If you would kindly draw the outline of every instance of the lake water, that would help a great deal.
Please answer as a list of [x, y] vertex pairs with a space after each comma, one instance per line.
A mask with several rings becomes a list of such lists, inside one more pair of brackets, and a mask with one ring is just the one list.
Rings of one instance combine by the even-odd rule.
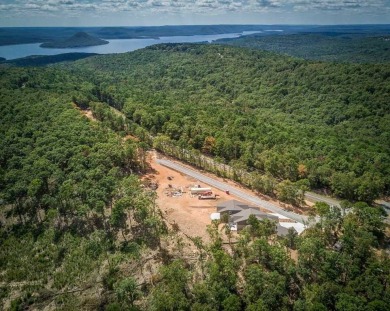
[[214, 35], [205, 35], [183, 36], [161, 37], [158, 39], [118, 39], [108, 40], [109, 44], [97, 46], [78, 48], [61, 49], [41, 48], [39, 43], [14, 45], [0, 46], [0, 57], [6, 58], [8, 60], [25, 57], [33, 55], [54, 55], [73, 52], [94, 53], [102, 54], [121, 53], [132, 51], [156, 44], [163, 43], [173, 43], [196, 42], [210, 42], [224, 38], [235, 38], [244, 35], [256, 33], [260, 31], [249, 31], [241, 33], [220, 34]]

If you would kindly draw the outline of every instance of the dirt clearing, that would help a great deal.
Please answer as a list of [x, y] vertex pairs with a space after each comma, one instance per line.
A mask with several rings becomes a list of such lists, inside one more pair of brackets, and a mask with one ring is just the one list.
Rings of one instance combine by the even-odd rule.
[[[210, 241], [206, 231], [207, 225], [211, 224], [210, 214], [216, 211], [216, 204], [234, 198], [217, 189], [213, 188], [190, 177], [156, 163], [156, 153], [151, 153], [149, 162], [154, 172], [145, 177], [157, 183], [158, 187], [156, 190], [158, 196], [157, 201], [158, 206], [162, 211], [164, 216], [171, 225], [175, 224], [183, 233], [191, 237], [201, 236], [204, 241]], [[197, 195], [191, 195], [190, 187], [200, 187], [212, 188], [212, 193], [217, 195], [217, 198], [213, 200], [199, 200]]]
[[[155, 152], [150, 152], [148, 158], [151, 168], [152, 173], [144, 177], [159, 186], [156, 188], [157, 196], [157, 203], [168, 223], [175, 226], [186, 235], [192, 237], [200, 236], [205, 241], [209, 241], [207, 230], [207, 225], [211, 224], [210, 214], [216, 212], [216, 205], [220, 202], [234, 199], [242, 201], [234, 196], [229, 195], [222, 191], [199, 181], [191, 177], [166, 167], [157, 163], [156, 160], [160, 155]], [[199, 200], [197, 195], [191, 195], [191, 188], [198, 188], [211, 188], [212, 195], [216, 195], [216, 199], [211, 199]], [[238, 184], [222, 180], [236, 186]], [[222, 179], [206, 173], [216, 179]], [[263, 211], [268, 212], [267, 210], [262, 209]]]

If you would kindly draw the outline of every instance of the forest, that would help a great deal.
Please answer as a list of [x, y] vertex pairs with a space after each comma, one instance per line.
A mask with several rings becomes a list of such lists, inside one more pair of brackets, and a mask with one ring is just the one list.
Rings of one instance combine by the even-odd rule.
[[[384, 222], [384, 212], [372, 204], [374, 199], [389, 194], [390, 158], [390, 117], [388, 104], [390, 69], [389, 64], [343, 64], [309, 61], [241, 47], [200, 44], [167, 44], [119, 55], [93, 56], [72, 62], [41, 67], [0, 67], [0, 254], [0, 309], [13, 310], [229, 310], [349, 310], [386, 311], [390, 303], [390, 266], [388, 229]], [[275, 223], [251, 218], [250, 225], [235, 237], [223, 220], [212, 222], [208, 228], [210, 242], [183, 235], [178, 226], [167, 223], [155, 202], [155, 192], [143, 184], [142, 178], [147, 172], [146, 151], [154, 146], [166, 152], [188, 149], [189, 154], [204, 154], [239, 171], [255, 174], [254, 188], [278, 193], [281, 185], [304, 185], [313, 189], [330, 191], [344, 200], [340, 209], [320, 202], [313, 205], [319, 221], [299, 236], [293, 231], [283, 238], [277, 237]], [[81, 111], [90, 108], [96, 120], [89, 120]], [[140, 141], [126, 140], [128, 133], [137, 136]]]
[[90, 82], [79, 99], [85, 101], [96, 98], [123, 112], [129, 120], [141, 126], [154, 136], [162, 135], [181, 148], [197, 150], [239, 169], [256, 172], [264, 176], [274, 178], [280, 182], [285, 180], [304, 183], [312, 189], [326, 189], [339, 198], [370, 203], [375, 199], [390, 192], [390, 126], [388, 98], [390, 91], [390, 64], [344, 64], [309, 61], [278, 55], [273, 53], [226, 46], [195, 44], [167, 44], [154, 46], [131, 53], [89, 58], [64, 67], [72, 74], [82, 77]]
[[[1, 70], [1, 99], [0, 198], [1, 202], [0, 261], [1, 278], [0, 287], [1, 309], [3, 309], [3, 299], [16, 289], [18, 294], [8, 307], [12, 310], [24, 310], [31, 304], [40, 309], [49, 300], [55, 299], [57, 307], [53, 309], [73, 310], [81, 303], [71, 294], [101, 288], [112, 288], [112, 277], [120, 262], [138, 258], [142, 248], [144, 253], [157, 246], [160, 233], [167, 230], [156, 209], [153, 193], [146, 191], [142, 186], [138, 177], [145, 166], [140, 155], [143, 147], [126, 140], [99, 123], [92, 123], [77, 110], [72, 102], [72, 93], [82, 81], [53, 69], [15, 69]], [[134, 217], [131, 226], [127, 226], [127, 217]], [[129, 236], [131, 231], [132, 240], [126, 240], [125, 230]]]
[[73, 52], [55, 55], [45, 56], [30, 56], [22, 58], [13, 59], [13, 60], [0, 59], [0, 66], [2, 62], [2, 67], [33, 67], [48, 66], [46, 65], [62, 62], [68, 62], [77, 60], [96, 55], [99, 55], [95, 53], [82, 53]]
[[47, 48], [74, 48], [81, 47], [94, 46], [108, 44], [109, 42], [90, 35], [84, 32], [78, 32], [72, 36], [63, 40], [58, 40], [50, 42], [46, 42], [41, 44], [40, 47]]
[[355, 63], [388, 63], [390, 60], [390, 36], [385, 33], [365, 33], [343, 32], [335, 32], [330, 30], [327, 32], [313, 32], [289, 34], [285, 34], [277, 36], [264, 36], [260, 34], [249, 35], [233, 39], [220, 39], [216, 41], [219, 44], [225, 44], [250, 48], [270, 51], [310, 60], [315, 60], [332, 62]]

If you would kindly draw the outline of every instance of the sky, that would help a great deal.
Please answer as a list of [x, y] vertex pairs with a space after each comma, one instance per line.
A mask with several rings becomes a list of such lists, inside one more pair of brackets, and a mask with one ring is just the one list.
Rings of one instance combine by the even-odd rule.
[[225, 24], [381, 24], [385, 23], [390, 24], [390, 0], [249, 0], [111, 0], [0, 0], [0, 26], [4, 27], [15, 26], [133, 26], [166, 25]]

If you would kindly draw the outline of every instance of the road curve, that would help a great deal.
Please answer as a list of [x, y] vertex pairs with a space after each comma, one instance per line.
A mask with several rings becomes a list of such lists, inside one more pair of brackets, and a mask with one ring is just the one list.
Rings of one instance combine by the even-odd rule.
[[227, 190], [233, 195], [253, 204], [257, 205], [275, 213], [278, 213], [295, 221], [301, 223], [308, 223], [308, 217], [306, 216], [286, 211], [282, 209], [271, 203], [261, 199], [253, 195], [248, 194], [242, 191], [235, 187], [228, 184], [209, 177], [194, 170], [188, 168], [184, 166], [169, 160], [161, 159], [156, 159], [157, 163], [185, 174], [194, 178], [200, 181], [223, 191]]

